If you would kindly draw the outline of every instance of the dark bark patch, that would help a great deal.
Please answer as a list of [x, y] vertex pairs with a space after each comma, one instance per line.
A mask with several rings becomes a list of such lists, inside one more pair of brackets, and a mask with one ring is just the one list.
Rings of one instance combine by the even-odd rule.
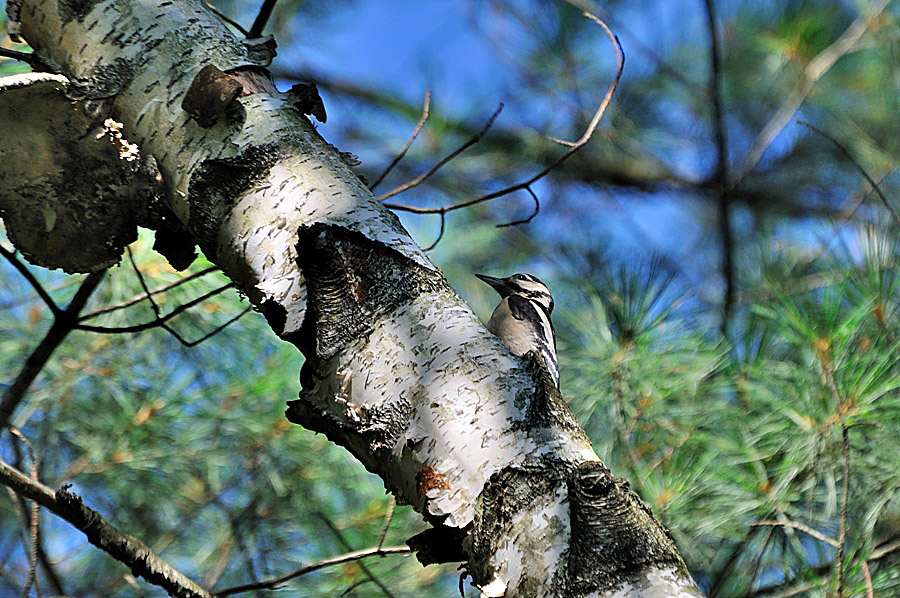
[[58, 0], [58, 10], [64, 24], [68, 24], [71, 20], [83, 21], [84, 19], [99, 2], [96, 0]]
[[[492, 572], [485, 566], [500, 547], [500, 544], [509, 540], [516, 522], [529, 517], [529, 512], [535, 513], [554, 501], [557, 489], [563, 484], [569, 466], [559, 462], [547, 460], [530, 465], [510, 468], [494, 473], [485, 485], [479, 498], [476, 508], [475, 524], [470, 536], [468, 551], [470, 571], [476, 584], [489, 583]], [[543, 561], [543, 556], [549, 546], [546, 539], [558, 536], [562, 529], [548, 529], [529, 537], [519, 537], [519, 548], [524, 551], [526, 561], [521, 566], [523, 571], [542, 570], [544, 565], [535, 565]], [[530, 582], [524, 580], [519, 587], [520, 595], [530, 595], [523, 583], [527, 586]]]
[[260, 304], [260, 309], [270, 327], [277, 335], [281, 336], [287, 319], [287, 312], [281, 304], [271, 299], [267, 299]]
[[259, 181], [266, 177], [270, 169], [282, 155], [273, 143], [246, 148], [240, 155], [232, 157], [206, 160], [197, 169], [190, 182], [188, 198], [190, 207], [189, 227], [201, 249], [211, 261], [215, 261], [218, 234], [223, 218], [229, 214], [234, 204]]
[[136, 73], [137, 67], [133, 61], [125, 58], [118, 58], [111, 63], [107, 64], [99, 64], [90, 70], [86, 75], [75, 77], [70, 74], [71, 83], [66, 94], [73, 100], [91, 99], [95, 100], [113, 97], [130, 84]]
[[648, 507], [632, 492], [626, 479], [614, 477], [601, 462], [588, 462], [580, 465], [568, 479], [571, 526], [571, 538], [566, 570], [568, 591], [575, 596], [591, 593], [604, 593], [616, 588], [625, 580], [638, 579], [647, 569], [673, 567], [685, 578], [688, 573], [667, 530], [654, 519]]
[[420, 266], [399, 252], [359, 233], [336, 225], [318, 223], [298, 229], [298, 264], [307, 282], [308, 304], [306, 317], [297, 344], [309, 359], [327, 359], [371, 332], [378, 320], [422, 293], [448, 290], [447, 283], [435, 273]]
[[563, 434], [585, 445], [589, 445], [590, 441], [560, 393], [543, 360], [537, 351], [530, 351], [521, 357], [525, 364], [526, 369], [536, 382], [534, 390], [529, 389], [521, 391], [516, 395], [515, 406], [525, 409], [525, 419], [515, 427], [523, 429], [539, 443], [551, 440]]

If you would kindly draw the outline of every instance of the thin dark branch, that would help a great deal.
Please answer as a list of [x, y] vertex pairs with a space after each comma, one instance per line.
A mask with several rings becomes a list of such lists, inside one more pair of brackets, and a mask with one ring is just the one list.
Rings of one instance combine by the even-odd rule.
[[219, 9], [213, 5], [208, 1], [204, 0], [204, 4], [208, 9], [225, 22], [231, 25], [247, 38], [249, 38], [248, 31], [240, 24], [229, 17]]
[[374, 190], [391, 170], [397, 165], [407, 152], [423, 127], [428, 118], [430, 110], [430, 103], [431, 93], [429, 88], [426, 93], [421, 115], [414, 130], [406, 144], [400, 152], [387, 167], [369, 187], [370, 191]]
[[0, 430], [6, 427], [13, 413], [34, 380], [45, 365], [55, 350], [76, 326], [78, 315], [101, 280], [105, 271], [90, 274], [83, 280], [74, 297], [64, 311], [58, 312], [54, 321], [44, 338], [28, 357], [16, 378], [7, 388], [0, 400]]
[[722, 274], [725, 281], [725, 288], [722, 307], [722, 319], [721, 330], [722, 336], [726, 338], [734, 306], [736, 293], [734, 266], [734, 244], [730, 221], [730, 197], [726, 132], [721, 99], [721, 61], [716, 24], [715, 8], [713, 0], [704, 0], [705, 4], [710, 38], [710, 78], [709, 85], [713, 108], [714, 118], [715, 143], [717, 150], [716, 164], [714, 177], [716, 192], [718, 196], [720, 237], [722, 244]]
[[132, 305], [144, 299], [148, 300], [156, 318], [153, 321], [138, 325], [127, 327], [106, 327], [83, 325], [79, 323], [76, 329], [100, 333], [123, 333], [136, 332], [156, 327], [160, 327], [170, 334], [186, 347], [193, 347], [217, 334], [247, 313], [251, 308], [247, 308], [210, 332], [195, 340], [189, 341], [165, 323], [170, 319], [189, 308], [233, 286], [232, 282], [225, 285], [185, 304], [178, 306], [170, 314], [162, 315], [159, 306], [153, 299], [153, 295], [203, 275], [217, 269], [212, 267], [180, 280], [151, 291], [133, 258], [132, 250], [128, 247], [127, 251], [129, 260], [142, 288], [143, 293], [137, 297], [122, 304], [94, 312], [83, 317], [77, 321], [82, 322], [101, 314]]
[[147, 298], [157, 319], [161, 318], [161, 312], [159, 307], [152, 297], [152, 294], [143, 276], [134, 259], [131, 248], [130, 246], [126, 248], [129, 261], [142, 289], [144, 294]]
[[10, 262], [13, 266], [29, 283], [34, 289], [38, 295], [48, 307], [54, 315], [59, 315], [62, 311], [56, 304], [43, 287], [27, 267], [27, 266], [16, 257], [15, 252], [11, 252], [0, 244], [0, 254]]
[[260, 38], [264, 29], [271, 15], [277, 0], [264, 0], [258, 14], [247, 35], [249, 39]]
[[5, 48], [0, 48], [0, 56], [20, 61], [28, 64], [35, 71], [49, 72], [52, 70], [49, 65], [39, 58], [36, 54], [21, 52]]
[[137, 325], [121, 327], [108, 327], [77, 324], [74, 329], [91, 332], [100, 333], [127, 333], [138, 332], [160, 326], [171, 319], [190, 308], [234, 286], [234, 283], [228, 283], [175, 308], [170, 312], [152, 321]]
[[437, 237], [433, 243], [427, 247], [422, 250], [426, 252], [433, 250], [442, 238], [445, 232], [445, 226], [446, 222], [445, 211], [439, 212], [440, 220], [440, 226], [439, 233]]
[[410, 181], [399, 186], [384, 194], [377, 197], [378, 201], [383, 201], [393, 196], [408, 190], [420, 184], [430, 177], [442, 167], [466, 149], [480, 140], [484, 136], [504, 107], [504, 103], [500, 103], [497, 109], [488, 120], [482, 129], [472, 137], [425, 172]]
[[413, 213], [422, 214], [445, 213], [504, 196], [528, 187], [548, 174], [564, 162], [570, 157], [591, 138], [605, 110], [609, 103], [621, 77], [624, 67], [624, 52], [618, 39], [601, 20], [589, 13], [583, 13], [586, 17], [596, 22], [603, 28], [613, 45], [618, 63], [617, 73], [614, 79], [590, 123], [579, 140], [575, 142], [567, 142], [563, 144], [573, 143], [568, 150], [543, 170], [526, 180], [495, 192], [490, 193], [477, 198], [438, 208], [425, 208], [395, 204], [385, 204], [388, 208]]
[[55, 492], [43, 484], [33, 481], [0, 459], [0, 484], [7, 486], [17, 493], [36, 502], [67, 521], [84, 534], [90, 542], [129, 567], [134, 574], [143, 577], [148, 581], [163, 588], [172, 595], [188, 598], [212, 598], [208, 592], [163, 561], [138, 539], [120, 531], [107, 521], [97, 512], [84, 505], [79, 497], [63, 488]]
[[360, 550], [329, 558], [300, 568], [290, 573], [265, 581], [225, 589], [214, 593], [213, 596], [217, 598], [254, 590], [267, 589], [275, 589], [292, 579], [323, 568], [335, 565], [358, 560], [372, 556], [382, 556], [390, 554], [407, 554], [413, 552], [408, 546], [390, 546], [392, 547], [371, 548]]
[[[319, 511], [318, 514], [319, 516], [329, 528], [346, 551], [352, 548], [350, 544], [344, 537], [340, 530], [334, 524], [323, 512]], [[365, 563], [359, 562], [360, 568], [379, 588], [388, 598], [395, 598], [392, 592], [388, 589], [386, 585], [378, 579]]]
[[530, 187], [525, 187], [525, 191], [528, 192], [534, 201], [534, 210], [527, 218], [499, 224], [496, 225], [497, 228], [502, 228], [529, 223], [532, 220], [539, 214], [540, 208], [540, 202], [537, 196]]
[[806, 121], [798, 120], [798, 123], [812, 130], [831, 142], [844, 154], [866, 179], [875, 191], [898, 225], [900, 227], [900, 216], [888, 200], [878, 184], [860, 164], [851, 153], [847, 147], [830, 134]]
[[193, 341], [181, 341], [185, 346], [190, 347], [195, 346], [219, 333], [223, 330], [242, 317], [252, 309], [252, 306], [248, 306], [235, 316], [225, 322], [210, 332]]
[[[120, 303], [97, 310], [80, 317], [79, 322], [87, 321], [101, 315], [126, 308], [147, 299], [149, 295], [142, 293]], [[167, 291], [193, 280], [219, 270], [218, 267], [212, 266], [205, 269], [179, 279], [178, 280], [155, 288], [150, 291], [150, 295], [156, 295]]]

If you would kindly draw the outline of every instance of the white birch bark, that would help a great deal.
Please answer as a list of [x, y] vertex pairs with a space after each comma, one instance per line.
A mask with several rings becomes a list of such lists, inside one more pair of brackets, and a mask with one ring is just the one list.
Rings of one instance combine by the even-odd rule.
[[[292, 103], [295, 99], [252, 75], [268, 62], [265, 45], [238, 41], [199, 2], [25, 0], [18, 15], [24, 39], [68, 78], [67, 97], [101, 106], [100, 116], [122, 124], [123, 135], [154, 160], [160, 174], [162, 199], [213, 262], [219, 265], [265, 315], [276, 334], [296, 345], [305, 355], [300, 398], [290, 403], [287, 417], [347, 448], [403, 502], [413, 505], [438, 530], [417, 540], [425, 561], [460, 558], [486, 596], [699, 596], [668, 534], [622, 480], [609, 475], [536, 357], [515, 358], [492, 337], [403, 229], [396, 217], [377, 202], [333, 147], [325, 142]], [[210, 96], [205, 128], [181, 106], [199, 70], [210, 63], [244, 82], [244, 94], [219, 111]]]

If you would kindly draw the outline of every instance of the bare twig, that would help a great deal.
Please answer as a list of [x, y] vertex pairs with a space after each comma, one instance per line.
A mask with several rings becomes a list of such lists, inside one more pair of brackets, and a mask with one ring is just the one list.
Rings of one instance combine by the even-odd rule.
[[681, 84], [693, 94], [699, 96], [704, 100], [709, 101], [707, 94], [708, 90], [701, 85], [688, 79], [684, 74], [684, 69], [675, 67], [667, 63], [651, 46], [646, 43], [644, 35], [630, 30], [620, 22], [616, 21], [613, 15], [607, 11], [599, 4], [592, 0], [564, 0], [571, 5], [583, 11], [597, 15], [606, 21], [614, 28], [632, 39], [630, 45], [634, 47], [647, 56], [656, 64], [660, 71]]
[[764, 520], [756, 522], [750, 524], [751, 527], [760, 526], [787, 527], [795, 529], [817, 539], [834, 547], [838, 547], [838, 541], [804, 524], [790, 521]]
[[444, 235], [446, 222], [445, 212], [439, 212], [440, 220], [440, 226], [439, 233], [437, 237], [433, 243], [427, 247], [422, 250], [426, 252], [433, 250]]
[[710, 38], [710, 75], [709, 88], [713, 106], [715, 141], [717, 152], [714, 178], [719, 207], [718, 219], [722, 246], [722, 274], [725, 281], [725, 288], [722, 306], [722, 317], [721, 330], [722, 336], [726, 337], [735, 301], [736, 292], [733, 254], [734, 250], [733, 236], [730, 224], [730, 203], [727, 142], [724, 116], [721, 103], [721, 86], [720, 51], [716, 26], [715, 6], [713, 0], [705, 0], [706, 11]]
[[162, 326], [164, 323], [194, 306], [234, 286], [232, 282], [219, 287], [175, 308], [170, 312], [158, 318], [146, 323], [131, 326], [115, 327], [107, 327], [79, 324], [75, 325], [75, 329], [91, 332], [100, 333], [129, 333], [138, 332], [153, 328]]
[[105, 271], [89, 274], [82, 282], [68, 306], [63, 310], [57, 312], [54, 322], [43, 339], [26, 360], [15, 380], [8, 386], [0, 400], [0, 431], [8, 424], [11, 416], [32, 383], [49, 359], [52, 354], [72, 330], [76, 328], [78, 315], [101, 280]]
[[[140, 293], [132, 298], [117, 304], [110, 306], [91, 312], [80, 317], [78, 321], [83, 322], [101, 315], [109, 313], [129, 307], [144, 300], [148, 299], [147, 293]], [[156, 295], [167, 291], [193, 280], [219, 270], [218, 267], [212, 266], [172, 282], [155, 288], [150, 291], [150, 295]]]
[[878, 184], [860, 164], [851, 153], [847, 147], [830, 134], [806, 121], [798, 120], [798, 123], [812, 130], [831, 142], [844, 154], [866, 179], [875, 191], [898, 225], [900, 227], [900, 216], [885, 196]]
[[27, 267], [27, 266], [16, 257], [15, 252], [8, 250], [0, 243], [0, 254], [10, 262], [13, 266], [27, 281], [50, 310], [56, 316], [62, 312], [40, 283]]
[[782, 105], [760, 132], [732, 174], [729, 186], [733, 187], [754, 168], [770, 145], [794, 116], [819, 79], [843, 56], [854, 48], [874, 20], [886, 7], [890, 0], [879, 0], [872, 8], [869, 15], [859, 15], [836, 41], [822, 51], [807, 64], [803, 71], [801, 79], [785, 100]]
[[33, 70], [38, 71], [48, 72], [52, 70], [49, 65], [42, 60], [34, 53], [27, 53], [0, 47], [0, 57], [8, 58], [20, 61], [28, 64]]
[[879, 546], [869, 555], [868, 560], [878, 560], [899, 549], [900, 549], [900, 539], [890, 541]]
[[7, 486], [17, 493], [36, 502], [67, 521], [84, 534], [90, 542], [130, 568], [132, 572], [163, 588], [172, 595], [187, 598], [212, 598], [209, 593], [162, 560], [138, 539], [117, 529], [97, 512], [83, 504], [80, 497], [68, 491], [65, 487], [55, 492], [45, 485], [33, 481], [0, 459], [0, 484]]
[[229, 588], [216, 592], [213, 596], [217, 598], [249, 591], [264, 589], [275, 589], [292, 579], [323, 568], [343, 563], [355, 561], [372, 556], [382, 556], [390, 554], [407, 554], [413, 552], [408, 546], [388, 546], [390, 547], [372, 548], [364, 549], [329, 558], [300, 568], [290, 573], [265, 581]]
[[382, 529], [375, 547], [379, 550], [383, 543], [393, 516], [396, 502], [394, 496], [390, 494]]
[[204, 4], [208, 9], [225, 22], [231, 25], [246, 37], [249, 37], [248, 31], [240, 24], [229, 17], [223, 12], [208, 1], [204, 0]]
[[[346, 540], [341, 532], [327, 516], [322, 511], [318, 511], [318, 515], [332, 532], [346, 551], [351, 549], [350, 543]], [[359, 562], [360, 568], [378, 587], [388, 598], [395, 598], [393, 593], [389, 590], [385, 584], [378, 579], [365, 563]]]
[[[482, 129], [472, 137], [425, 172], [413, 179], [377, 197], [378, 201], [383, 201], [393, 196], [408, 190], [420, 184], [430, 177], [443, 166], [472, 145], [476, 143], [484, 136], [504, 107], [504, 103], [500, 103], [497, 109], [488, 120]], [[430, 213], [439, 213], [437, 212], [427, 212]]]
[[430, 103], [431, 93], [429, 88], [426, 92], [421, 115], [414, 130], [406, 144], [393, 160], [382, 172], [373, 183], [368, 187], [372, 192], [400, 161], [407, 152], [423, 127], [429, 116], [430, 108]]
[[127, 253], [131, 266], [137, 277], [146, 297], [150, 304], [159, 326], [174, 337], [185, 346], [193, 346], [190, 342], [185, 339], [172, 328], [166, 324], [162, 318], [160, 309], [158, 305], [154, 300], [151, 292], [148, 287], [144, 278], [134, 259], [132, 250], [128, 246]]
[[868, 565], [868, 562], [864, 561], [861, 566], [866, 586], [867, 594], [867, 598], [874, 598], [874, 590], [871, 576]]
[[528, 187], [551, 172], [570, 157], [591, 138], [598, 123], [610, 101], [620, 79], [624, 68], [624, 53], [618, 40], [604, 23], [589, 13], [583, 13], [586, 17], [596, 22], [603, 28], [614, 47], [618, 65], [617, 73], [587, 128], [579, 140], [573, 143], [566, 152], [542, 170], [528, 179], [500, 190], [472, 199], [439, 208], [425, 208], [394, 204], [384, 204], [389, 208], [397, 210], [420, 214], [439, 214], [464, 208], [510, 194]]
[[270, 17], [277, 0], [264, 0], [256, 18], [246, 36], [250, 39], [259, 38], [262, 34], [262, 32]]
[[540, 202], [537, 196], [529, 186], [525, 187], [526, 192], [527, 191], [534, 201], [534, 210], [527, 218], [499, 224], [496, 225], [497, 228], [502, 228], [529, 223], [532, 220], [540, 213]]

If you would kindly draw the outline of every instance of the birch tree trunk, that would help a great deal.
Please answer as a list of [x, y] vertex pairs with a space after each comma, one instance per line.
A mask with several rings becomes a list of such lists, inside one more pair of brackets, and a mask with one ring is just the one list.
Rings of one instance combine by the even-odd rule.
[[[341, 153], [322, 139], [302, 112], [314, 109], [301, 94], [278, 93], [265, 70], [275, 51], [271, 40], [238, 40], [198, 2], [135, 0], [27, 0], [7, 3], [12, 22], [21, 24], [21, 35], [59, 75], [33, 75], [3, 83], [0, 110], [5, 127], [19, 125], [17, 142], [0, 149], [4, 182], [0, 206], [11, 240], [34, 262], [71, 271], [93, 271], [115, 262], [138, 224], [160, 229], [170, 256], [182, 255], [194, 242], [233, 280], [266, 317], [273, 331], [305, 354], [300, 397], [289, 403], [288, 418], [348, 449], [401, 501], [413, 505], [435, 529], [412, 540], [422, 561], [462, 560], [485, 596], [699, 596], [670, 536], [622, 479], [611, 476], [534, 355], [515, 358], [486, 330], [388, 210], [384, 209], [354, 174]], [[97, 165], [86, 177], [83, 171], [87, 157]]]

